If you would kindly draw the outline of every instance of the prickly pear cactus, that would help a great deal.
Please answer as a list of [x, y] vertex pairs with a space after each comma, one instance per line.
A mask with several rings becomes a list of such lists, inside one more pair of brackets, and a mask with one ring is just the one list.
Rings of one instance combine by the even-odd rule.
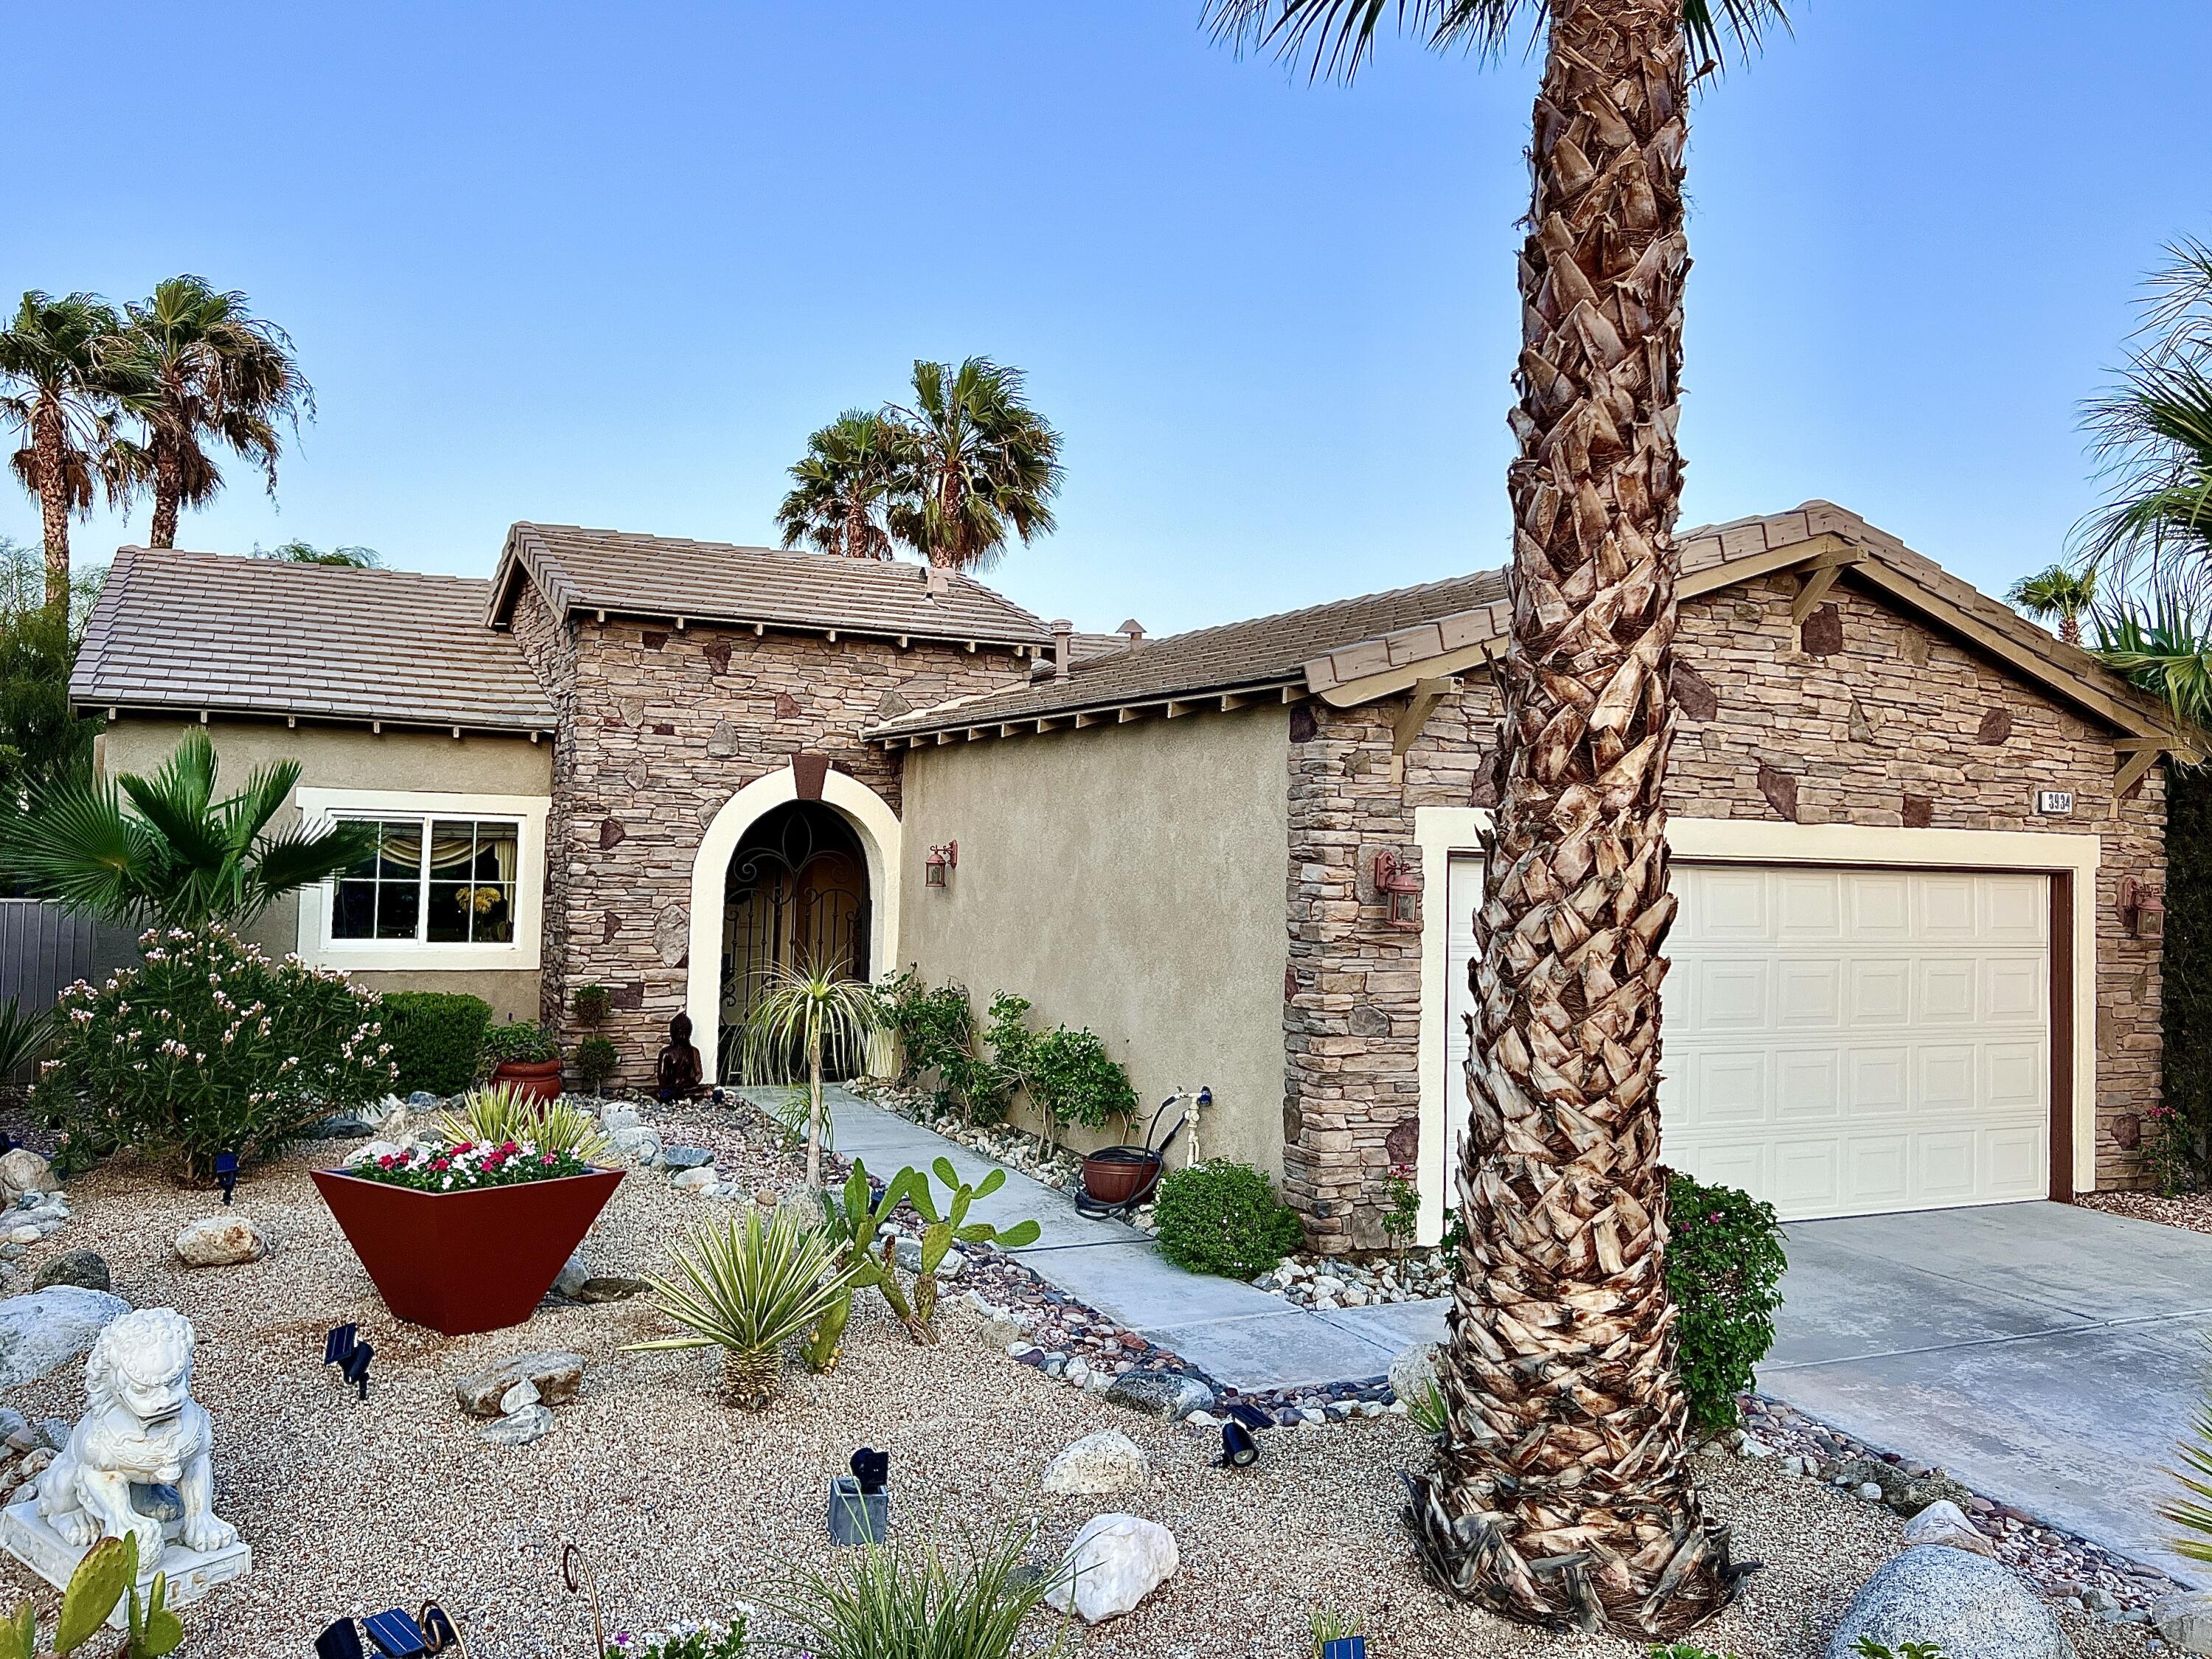
[[17, 1606], [13, 1613], [0, 1620], [0, 1659], [35, 1659], [37, 1644], [34, 1605], [27, 1599]]
[[94, 1545], [80, 1563], [64, 1590], [54, 1647], [56, 1656], [67, 1656], [96, 1633], [137, 1577], [137, 1546], [135, 1535], [123, 1538], [104, 1538]]
[[166, 1608], [166, 1575], [156, 1572], [143, 1607], [134, 1583], [129, 1591], [129, 1634], [126, 1659], [162, 1659], [183, 1644], [185, 1631], [177, 1615]]

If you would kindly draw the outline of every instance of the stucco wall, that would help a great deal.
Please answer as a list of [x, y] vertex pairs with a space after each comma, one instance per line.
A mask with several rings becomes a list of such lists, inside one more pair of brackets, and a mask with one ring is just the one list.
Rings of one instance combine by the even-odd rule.
[[[933, 984], [951, 979], [967, 985], [979, 1015], [996, 989], [1013, 991], [1033, 1000], [1033, 1024], [1091, 1028], [1127, 1066], [1146, 1114], [1177, 1086], [1211, 1086], [1216, 1106], [1201, 1127], [1203, 1154], [1228, 1156], [1280, 1176], [1282, 1156], [1285, 798], [1287, 733], [1280, 708], [908, 750], [903, 834], [911, 866], [933, 846], [958, 840], [959, 862], [946, 890], [926, 890], [913, 870], [902, 890], [902, 955]], [[1079, 1146], [1112, 1138], [1076, 1136]]]
[[[319, 726], [289, 728], [280, 723], [216, 720], [207, 727], [218, 758], [219, 793], [237, 788], [257, 767], [287, 758], [301, 763], [301, 787], [409, 791], [447, 789], [472, 794], [547, 795], [551, 787], [553, 751], [550, 742], [473, 733], [457, 739], [447, 733]], [[362, 971], [354, 976], [377, 989], [425, 989], [471, 992], [491, 1002], [496, 1018], [534, 1018], [538, 1012], [539, 975], [534, 971]], [[96, 741], [95, 761], [104, 775], [156, 771], [196, 722], [126, 715], [111, 722]], [[287, 896], [248, 930], [250, 938], [276, 953], [297, 948], [298, 902]], [[298, 821], [295, 800], [278, 817], [280, 825]]]

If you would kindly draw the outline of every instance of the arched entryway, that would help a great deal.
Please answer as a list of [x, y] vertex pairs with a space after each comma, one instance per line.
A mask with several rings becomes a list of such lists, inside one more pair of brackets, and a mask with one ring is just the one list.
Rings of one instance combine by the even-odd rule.
[[794, 800], [773, 808], [750, 826], [733, 853], [726, 878], [722, 948], [720, 1072], [731, 1074], [739, 1030], [779, 969], [805, 973], [823, 967], [842, 977], [866, 981], [872, 977], [868, 938], [871, 902], [865, 852], [856, 830], [842, 814], [818, 801]]
[[789, 952], [848, 938], [859, 946], [860, 975], [878, 976], [896, 963], [900, 822], [883, 798], [845, 772], [816, 772], [820, 783], [802, 797], [799, 776], [788, 765], [738, 790], [710, 822], [694, 860], [686, 1006], [710, 1080], [728, 1074], [723, 1063], [725, 1012], [732, 991], [730, 970], [732, 951], [765, 961], [790, 960]]

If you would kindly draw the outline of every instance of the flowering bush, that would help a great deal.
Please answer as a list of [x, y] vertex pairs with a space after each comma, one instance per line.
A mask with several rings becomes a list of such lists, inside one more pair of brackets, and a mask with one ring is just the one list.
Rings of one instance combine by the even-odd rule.
[[218, 1154], [235, 1152], [243, 1166], [275, 1155], [321, 1115], [361, 1106], [384, 1095], [396, 1076], [380, 1028], [379, 998], [336, 970], [308, 967], [290, 956], [278, 963], [217, 923], [195, 930], [151, 930], [140, 938], [143, 963], [119, 970], [100, 988], [80, 981], [60, 997], [61, 1035], [35, 1088], [33, 1109], [61, 1128], [64, 1167], [78, 1168], [118, 1149], [134, 1148], [188, 1181], [211, 1180]]
[[1786, 1267], [1784, 1239], [1773, 1207], [1735, 1188], [1704, 1184], [1678, 1172], [1670, 1176], [1664, 1268], [1667, 1288], [1678, 1310], [1676, 1363], [1695, 1428], [1715, 1433], [1734, 1426], [1739, 1419], [1737, 1395], [1752, 1386], [1755, 1369], [1775, 1341], [1774, 1314], [1783, 1303], [1778, 1286]]
[[725, 1624], [705, 1622], [685, 1624], [639, 1637], [624, 1632], [616, 1635], [604, 1650], [604, 1659], [743, 1659], [747, 1650], [748, 1621], [743, 1613], [734, 1615]]
[[567, 1151], [542, 1151], [530, 1140], [508, 1139], [496, 1144], [466, 1140], [441, 1147], [412, 1147], [349, 1167], [348, 1174], [421, 1191], [438, 1192], [480, 1189], [592, 1173], [595, 1167]]

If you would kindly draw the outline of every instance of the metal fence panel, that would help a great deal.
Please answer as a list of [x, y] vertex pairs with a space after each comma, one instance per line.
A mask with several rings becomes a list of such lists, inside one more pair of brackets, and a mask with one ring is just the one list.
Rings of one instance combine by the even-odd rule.
[[52, 1006], [63, 989], [81, 979], [99, 982], [116, 969], [138, 960], [135, 931], [70, 913], [45, 901], [0, 897], [0, 1002], [13, 997], [26, 1013]]

